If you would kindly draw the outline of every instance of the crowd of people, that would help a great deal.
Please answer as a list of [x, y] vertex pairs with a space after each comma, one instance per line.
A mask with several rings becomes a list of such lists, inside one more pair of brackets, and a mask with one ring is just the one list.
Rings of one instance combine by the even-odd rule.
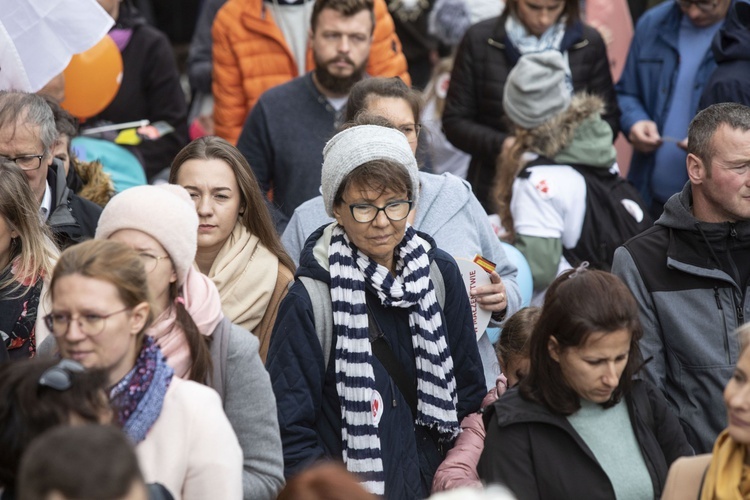
[[[109, 34], [122, 54], [123, 78], [109, 106], [82, 125], [68, 111], [57, 80], [36, 93], [0, 88], [0, 499], [424, 499], [565, 499], [744, 498], [750, 496], [750, 328], [750, 302], [750, 101], [747, 97], [750, 14], [749, 0], [673, 0], [617, 2], [633, 30], [622, 30], [600, 18], [605, 5], [595, 0], [420, 1], [416, 7], [379, 0], [205, 0], [187, 62], [188, 100], [168, 38], [153, 26], [133, 0], [96, 0], [116, 22]], [[84, 155], [83, 129], [144, 119], [162, 123], [162, 135], [125, 146], [105, 134], [96, 137], [119, 154]], [[617, 36], [630, 51], [614, 54]]]

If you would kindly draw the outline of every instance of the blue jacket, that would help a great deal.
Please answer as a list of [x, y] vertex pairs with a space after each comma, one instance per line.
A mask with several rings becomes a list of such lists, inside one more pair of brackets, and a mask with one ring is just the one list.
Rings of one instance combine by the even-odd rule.
[[[621, 113], [621, 129], [627, 137], [633, 124], [641, 120], [653, 120], [661, 132], [667, 116], [677, 76], [679, 62], [678, 41], [682, 12], [676, 3], [671, 1], [662, 3], [646, 12], [638, 21], [623, 73], [615, 88]], [[645, 202], [650, 205], [652, 198], [650, 184], [655, 158], [655, 153], [645, 154], [634, 151], [628, 177], [639, 190]], [[704, 87], [716, 66], [712, 51], [709, 49], [702, 57], [689, 105], [693, 111], [698, 109], [698, 103]]]
[[[334, 357], [324, 366], [323, 353], [315, 330], [312, 303], [305, 287], [297, 279], [280, 306], [266, 364], [277, 400], [279, 423], [284, 451], [285, 475], [289, 477], [301, 471], [317, 460], [327, 458], [341, 459], [341, 410], [335, 383]], [[376, 387], [386, 405], [379, 426], [385, 478], [385, 497], [391, 500], [424, 498], [428, 496], [434, 473], [444, 456], [431, 434], [422, 427], [414, 425], [409, 406], [377, 358], [372, 358]], [[457, 409], [459, 421], [468, 414], [478, 410], [486, 391], [472, 321], [468, 298], [457, 266], [451, 257], [433, 245], [429, 253], [430, 259], [436, 261], [444, 279], [446, 294], [443, 319], [446, 325], [447, 338], [455, 369], [458, 401]], [[408, 376], [416, 381], [414, 356], [408, 320], [409, 310], [383, 307], [372, 292], [368, 290], [367, 300], [393, 351]], [[322, 265], [314, 256], [313, 249], [327, 256], [327, 243], [321, 238], [324, 227], [311, 234], [303, 250], [297, 274], [330, 283], [327, 261]], [[432, 238], [419, 234], [432, 244]]]
[[712, 45], [712, 50], [717, 63], [717, 67], [706, 86], [699, 104], [699, 109], [703, 109], [715, 103], [732, 102], [750, 106], [750, 40], [750, 2], [737, 0], [728, 11], [725, 24], [714, 39]]

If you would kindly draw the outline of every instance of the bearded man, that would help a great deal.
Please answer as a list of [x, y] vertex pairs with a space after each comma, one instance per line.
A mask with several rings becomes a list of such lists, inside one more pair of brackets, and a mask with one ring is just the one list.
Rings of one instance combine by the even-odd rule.
[[372, 0], [317, 0], [312, 13], [310, 30], [308, 35], [315, 66], [312, 71], [263, 93], [246, 120], [238, 141], [238, 148], [247, 159], [264, 193], [273, 188], [273, 201], [270, 206], [277, 230], [281, 235], [296, 207], [319, 194], [323, 146], [334, 134], [340, 122], [351, 87], [364, 77], [373, 40], [375, 21]]

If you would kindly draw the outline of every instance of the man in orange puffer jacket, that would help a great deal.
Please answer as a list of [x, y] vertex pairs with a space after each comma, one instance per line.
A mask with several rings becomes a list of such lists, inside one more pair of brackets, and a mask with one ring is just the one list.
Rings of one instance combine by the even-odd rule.
[[[259, 0], [229, 0], [218, 12], [212, 28], [213, 46], [213, 81], [215, 134], [235, 144], [248, 114], [260, 96], [265, 90], [286, 82], [313, 68], [315, 63], [308, 43], [304, 71], [294, 56], [295, 43], [286, 39], [281, 27], [276, 24], [273, 13], [286, 7], [275, 0], [269, 4]], [[375, 27], [367, 71], [370, 76], [399, 76], [408, 84], [410, 80], [407, 70], [407, 64], [390, 15], [384, 0], [374, 0]], [[304, 8], [313, 2], [301, 0], [299, 7]], [[309, 30], [309, 16], [306, 26]], [[295, 33], [297, 39], [302, 34]]]

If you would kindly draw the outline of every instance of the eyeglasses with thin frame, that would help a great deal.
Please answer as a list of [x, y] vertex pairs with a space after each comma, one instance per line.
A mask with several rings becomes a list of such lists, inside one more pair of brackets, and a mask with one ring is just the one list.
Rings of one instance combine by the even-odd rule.
[[353, 204], [349, 205], [350, 211], [354, 220], [360, 223], [369, 223], [376, 219], [378, 215], [381, 211], [385, 213], [386, 217], [391, 221], [395, 222], [400, 221], [406, 218], [411, 210], [413, 202], [410, 200], [401, 200], [389, 203], [382, 207], [367, 203]]
[[40, 155], [24, 155], [15, 157], [11, 157], [0, 155], [0, 156], [8, 161], [14, 162], [18, 167], [25, 171], [36, 170], [40, 168], [42, 163], [42, 159], [44, 158], [44, 154]]
[[66, 335], [73, 320], [77, 321], [79, 329], [84, 335], [95, 336], [99, 334], [104, 330], [107, 319], [114, 315], [131, 310], [131, 306], [105, 315], [90, 313], [74, 315], [59, 313], [50, 313], [44, 317], [45, 324], [54, 337], [59, 337]]
[[145, 271], [147, 274], [152, 272], [156, 267], [161, 260], [171, 258], [168, 256], [156, 256], [147, 252], [142, 252], [138, 254], [144, 266]]
[[84, 366], [74, 360], [68, 359], [62, 359], [60, 362], [46, 370], [41, 376], [38, 381], [38, 385], [42, 387], [48, 387], [60, 391], [68, 390], [72, 385], [72, 374], [77, 373], [81, 373], [85, 371]]
[[701, 11], [706, 12], [710, 12], [714, 10], [718, 4], [718, 0], [675, 0], [678, 5], [684, 10], [689, 9], [692, 5], [696, 5]]
[[398, 130], [402, 132], [406, 136], [409, 143], [413, 143], [417, 141], [421, 130], [422, 126], [421, 124], [413, 123], [408, 123], [410, 124], [405, 124], [398, 127]]

